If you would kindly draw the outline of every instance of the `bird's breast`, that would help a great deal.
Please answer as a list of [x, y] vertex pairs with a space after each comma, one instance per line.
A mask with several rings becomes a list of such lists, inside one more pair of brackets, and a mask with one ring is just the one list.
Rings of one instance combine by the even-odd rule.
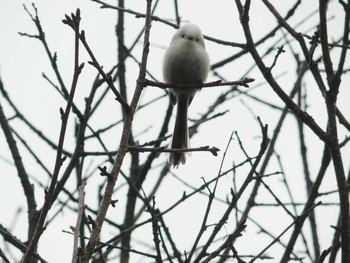
[[200, 47], [195, 46], [190, 42], [183, 43], [185, 44], [172, 47], [173, 50], [169, 50], [170, 57], [168, 59], [168, 77], [167, 81], [176, 84], [195, 84], [202, 81], [206, 78], [206, 64], [205, 57], [202, 56], [207, 56], [205, 50]]

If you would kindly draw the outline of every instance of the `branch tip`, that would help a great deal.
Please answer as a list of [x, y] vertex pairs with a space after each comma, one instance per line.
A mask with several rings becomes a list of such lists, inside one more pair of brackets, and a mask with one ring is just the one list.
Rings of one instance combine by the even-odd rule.
[[107, 172], [107, 168], [106, 166], [102, 167], [99, 166], [98, 168], [100, 171], [100, 175], [102, 176], [106, 176], [108, 181], [112, 181], [113, 179], [113, 177], [111, 173]]
[[120, 200], [117, 199], [115, 200], [111, 200], [111, 206], [115, 208], [116, 207], [116, 203]]
[[80, 64], [78, 68], [78, 72], [80, 73], [84, 67], [85, 63], [84, 62]]
[[80, 20], [80, 8], [77, 8], [76, 13], [76, 18], [77, 16]]
[[81, 30], [80, 34], [80, 38], [83, 40], [85, 40], [85, 31], [83, 30]]
[[91, 224], [94, 228], [96, 225], [96, 223], [95, 222], [89, 214], [87, 217], [87, 224]]
[[68, 156], [63, 156], [61, 159], [61, 166], [63, 164], [67, 157]]
[[216, 147], [214, 147], [208, 148], [210, 147], [206, 148], [211, 152], [212, 155], [217, 156], [218, 156], [218, 151], [219, 153], [220, 149]]
[[61, 117], [62, 120], [63, 116], [64, 118], [65, 112], [61, 106], [59, 109], [59, 110]]

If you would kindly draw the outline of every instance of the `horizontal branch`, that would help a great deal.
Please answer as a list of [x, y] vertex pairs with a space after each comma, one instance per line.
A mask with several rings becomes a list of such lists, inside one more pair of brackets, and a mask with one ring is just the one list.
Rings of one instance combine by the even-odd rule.
[[205, 83], [201, 83], [190, 85], [182, 85], [184, 84], [175, 85], [171, 83], [167, 83], [154, 81], [146, 79], [141, 83], [144, 87], [150, 86], [157, 87], [164, 89], [168, 88], [172, 88], [176, 87], [178, 89], [199, 88], [207, 88], [223, 86], [242, 86], [247, 88], [250, 86], [247, 84], [256, 80], [252, 78], [244, 78], [244, 79], [236, 81], [229, 81], [227, 82], [220, 80]]
[[129, 147], [128, 151], [147, 152], [165, 152], [169, 153], [180, 152], [197, 152], [204, 151], [211, 152], [215, 157], [220, 150], [221, 149], [219, 149], [215, 147], [204, 146], [196, 148], [192, 148], [174, 149], [170, 149], [163, 147], [150, 148], [146, 147], [130, 146]]

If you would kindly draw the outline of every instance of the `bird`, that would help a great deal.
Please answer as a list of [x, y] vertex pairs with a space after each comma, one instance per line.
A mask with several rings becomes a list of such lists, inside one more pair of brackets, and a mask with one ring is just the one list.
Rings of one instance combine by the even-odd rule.
[[[163, 61], [163, 76], [165, 81], [173, 86], [169, 87], [170, 95], [170, 100], [173, 106], [176, 106], [176, 116], [174, 129], [171, 141], [169, 145], [170, 149], [189, 149], [189, 136], [187, 120], [188, 108], [201, 85], [206, 79], [208, 75], [210, 64], [209, 56], [205, 48], [204, 38], [201, 29], [196, 25], [192, 23], [188, 23], [179, 27], [179, 28], [172, 38], [170, 44], [165, 53]], [[186, 152], [171, 152], [168, 160], [170, 164], [177, 168], [180, 163], [186, 164]], [[175, 86], [188, 85], [198, 85], [198, 87], [178, 88]]]

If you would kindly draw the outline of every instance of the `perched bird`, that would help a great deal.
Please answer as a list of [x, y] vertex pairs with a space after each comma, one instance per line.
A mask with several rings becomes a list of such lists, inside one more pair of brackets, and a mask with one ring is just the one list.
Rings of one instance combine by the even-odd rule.
[[[209, 56], [205, 49], [204, 38], [200, 29], [196, 24], [185, 24], [180, 27], [173, 37], [164, 57], [163, 66], [163, 75], [166, 82], [174, 85], [170, 89], [170, 96], [172, 104], [177, 106], [176, 120], [170, 148], [173, 149], [184, 149], [189, 148], [189, 138], [187, 121], [188, 107], [199, 88], [178, 88], [175, 86], [186, 85], [200, 85], [206, 80], [209, 70]], [[181, 163], [184, 164], [186, 160], [185, 152], [175, 152], [170, 154], [169, 163], [176, 167]]]

